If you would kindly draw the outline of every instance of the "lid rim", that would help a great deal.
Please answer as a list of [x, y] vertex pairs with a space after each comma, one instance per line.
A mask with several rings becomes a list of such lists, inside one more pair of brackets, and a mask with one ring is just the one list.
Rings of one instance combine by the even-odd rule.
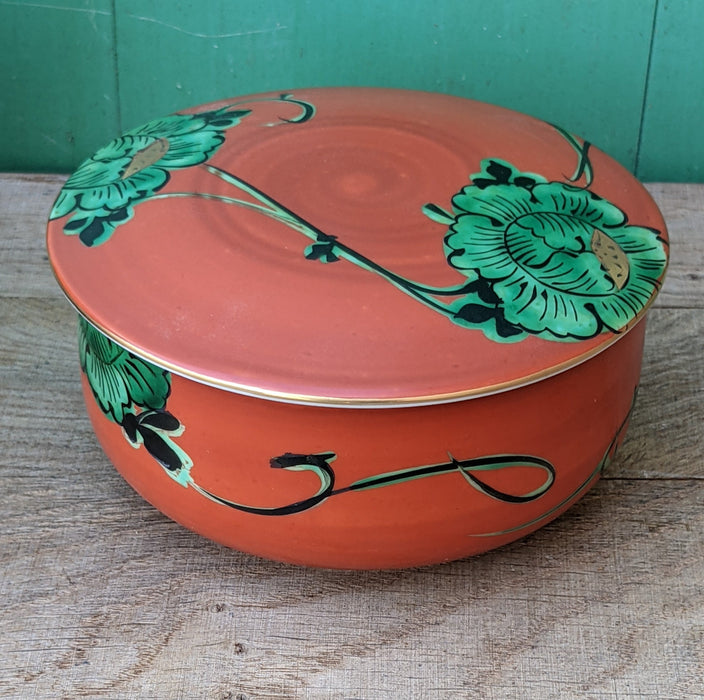
[[[194, 382], [241, 395], [292, 404], [353, 408], [387, 408], [452, 403], [518, 389], [567, 371], [608, 349], [642, 320], [659, 293], [670, 260], [667, 227], [652, 196], [635, 177], [605, 154], [559, 127], [511, 110], [443, 94], [379, 88], [321, 88], [292, 93], [263, 93], [192, 108], [125, 133], [84, 162], [58, 195], [51, 212], [46, 242], [53, 274], [69, 302], [96, 331], [144, 362]], [[385, 281], [385, 291], [368, 275], [363, 305], [338, 280], [352, 280], [350, 264]], [[303, 234], [307, 247], [292, 258], [286, 234]], [[214, 219], [206, 227], [192, 212], [207, 206]], [[435, 312], [416, 319], [408, 299]], [[166, 233], [193, 230], [214, 231], [207, 238]], [[340, 261], [332, 276], [316, 264]], [[139, 220], [133, 208], [147, 199], [161, 200], [140, 210]], [[121, 224], [128, 224], [105, 249], [101, 247]], [[101, 246], [96, 266], [86, 251]], [[345, 142], [339, 129], [354, 129]], [[473, 133], [483, 128], [480, 148]], [[443, 316], [453, 324], [442, 326], [436, 320]], [[284, 272], [270, 284], [271, 271]], [[231, 137], [224, 133], [243, 121]], [[178, 273], [190, 264], [190, 276]]]
[[155, 356], [122, 339], [96, 322], [77, 306], [57, 277], [57, 282], [67, 300], [78, 314], [97, 330], [124, 349], [138, 357], [162, 369], [199, 384], [238, 395], [281, 403], [330, 408], [359, 409], [384, 409], [422, 407], [455, 403], [483, 398], [529, 386], [571, 370], [605, 351], [624, 337], [644, 319], [656, 296], [652, 296], [650, 301], [628, 326], [615, 333], [610, 333], [605, 342], [580, 355], [559, 364], [513, 380], [486, 386], [452, 392], [406, 397], [335, 397], [301, 394], [272, 390], [218, 379], [183, 368]]

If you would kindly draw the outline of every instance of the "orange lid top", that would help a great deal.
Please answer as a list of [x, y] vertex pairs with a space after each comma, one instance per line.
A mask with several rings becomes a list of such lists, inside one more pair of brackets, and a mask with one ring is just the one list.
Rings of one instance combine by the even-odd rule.
[[256, 95], [207, 105], [134, 128], [87, 159], [67, 181], [52, 210], [48, 231], [48, 251], [59, 283], [79, 312], [118, 344], [168, 370], [224, 389], [284, 401], [361, 407], [436, 403], [491, 393], [535, 381], [575, 365], [607, 347], [638, 321], [657, 293], [667, 264], [667, 236], [663, 219], [646, 190], [621, 165], [563, 129], [505, 109], [444, 95], [385, 89], [339, 88]]

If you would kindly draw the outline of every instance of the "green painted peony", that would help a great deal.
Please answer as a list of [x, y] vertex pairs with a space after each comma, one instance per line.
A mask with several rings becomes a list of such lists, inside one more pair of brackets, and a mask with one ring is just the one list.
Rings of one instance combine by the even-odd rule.
[[78, 235], [84, 245], [95, 246], [105, 242], [118, 226], [131, 219], [134, 205], [162, 189], [169, 180], [169, 171], [187, 168], [204, 162], [210, 158], [224, 142], [224, 130], [237, 125], [250, 110], [230, 110], [226, 108], [189, 115], [178, 114], [149, 122], [115, 139], [82, 163], [66, 182], [53, 207], [50, 218], [55, 219], [73, 214], [63, 227], [66, 234]]
[[139, 358], [116, 344], [80, 317], [79, 324], [79, 352], [81, 368], [85, 373], [94, 396], [102, 412], [113, 421], [121, 425], [125, 422], [125, 414], [132, 413], [135, 406], [147, 409], [163, 409], [170, 392], [170, 378], [169, 373]]
[[510, 163], [495, 159], [482, 161], [482, 172], [472, 176], [472, 183], [452, 198], [452, 222], [445, 238], [445, 248], [449, 264], [484, 287], [484, 300], [476, 298], [458, 305], [456, 321], [464, 325], [480, 325], [487, 335], [497, 340], [516, 339], [527, 333], [550, 339], [583, 340], [605, 331], [617, 332], [629, 324], [644, 308], [658, 287], [667, 263], [665, 243], [654, 229], [629, 225], [625, 212], [588, 190], [560, 182], [549, 182], [541, 176], [517, 171]]

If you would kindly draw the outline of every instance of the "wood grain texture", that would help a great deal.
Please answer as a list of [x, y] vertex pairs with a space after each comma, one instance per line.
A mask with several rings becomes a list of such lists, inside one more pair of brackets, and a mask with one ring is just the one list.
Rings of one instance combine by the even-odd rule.
[[37, 494], [26, 487], [15, 491], [10, 533], [0, 536], [4, 574], [0, 686], [8, 697], [331, 698], [651, 698], [697, 698], [704, 666], [704, 600], [702, 584], [704, 484], [700, 481], [648, 482], [605, 482], [566, 515], [530, 538], [478, 558], [439, 567], [399, 572], [335, 572], [301, 569], [265, 562], [210, 544], [167, 521], [136, 497], [109, 469], [86, 476], [95, 490], [59, 478], [44, 497], [48, 504], [37, 509]]
[[49, 298], [59, 298], [61, 294], [50, 270], [45, 245], [46, 222], [55, 199], [67, 176], [61, 175], [46, 175], [0, 174], [0, 281], [0, 297], [11, 297], [15, 296]]
[[268, 562], [214, 545], [172, 523], [137, 496], [109, 464], [93, 437], [79, 392], [74, 313], [56, 288], [44, 254], [44, 221], [63, 178], [52, 176], [0, 176], [0, 479], [4, 494], [0, 505], [0, 698], [202, 698], [221, 700], [272, 698], [399, 699], [523, 699], [602, 698], [669, 700], [704, 697], [704, 479], [704, 381], [702, 281], [704, 186], [654, 185], [650, 188], [667, 217], [678, 253], [659, 302], [650, 314], [641, 390], [626, 442], [603, 480], [567, 514], [530, 537], [483, 556], [438, 567], [396, 572], [334, 572], [299, 568]]
[[704, 188], [694, 184], [663, 184], [659, 183], [646, 185], [661, 210], [667, 225], [671, 240], [670, 261], [666, 281], [661, 293], [655, 301], [655, 305], [665, 307], [704, 308]]

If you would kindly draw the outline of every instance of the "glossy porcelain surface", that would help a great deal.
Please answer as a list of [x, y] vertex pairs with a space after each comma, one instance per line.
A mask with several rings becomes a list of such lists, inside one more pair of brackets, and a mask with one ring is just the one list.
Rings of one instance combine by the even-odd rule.
[[561, 129], [497, 107], [440, 95], [387, 90], [322, 89], [235, 99], [148, 123], [117, 139], [85, 162], [66, 184], [52, 214], [48, 245], [59, 282], [81, 312], [116, 341], [159, 365], [202, 381], [256, 395], [335, 404], [426, 402], [490, 392], [550, 374], [602, 349], [637, 320], [656, 293], [667, 262], [665, 225], [645, 189], [613, 160]]
[[311, 565], [358, 568], [407, 566], [442, 561], [484, 551], [526, 534], [558, 515], [591, 486], [614, 456], [635, 400], [647, 308], [658, 292], [667, 264], [667, 235], [661, 215], [643, 187], [612, 159], [560, 127], [492, 106], [442, 95], [373, 89], [318, 89], [236, 98], [151, 122], [126, 133], [85, 161], [66, 183], [49, 218], [48, 249], [58, 281], [81, 315], [79, 338], [85, 395], [92, 422], [105, 451], [130, 483], [164, 513], [214, 540], [261, 555]]
[[380, 568], [413, 566], [450, 560], [486, 551], [528, 534], [559, 515], [589, 490], [608, 466], [623, 436], [635, 400], [645, 323], [640, 323], [622, 341], [577, 367], [533, 385], [488, 397], [440, 405], [408, 408], [350, 409], [285, 404], [231, 393], [173, 375], [161, 375], [169, 392], [161, 409], [130, 407], [119, 424], [106, 415], [85, 375], [83, 383], [89, 414], [104, 450], [130, 484], [158, 509], [187, 527], [228, 546], [270, 558], [307, 565], [342, 568]]

